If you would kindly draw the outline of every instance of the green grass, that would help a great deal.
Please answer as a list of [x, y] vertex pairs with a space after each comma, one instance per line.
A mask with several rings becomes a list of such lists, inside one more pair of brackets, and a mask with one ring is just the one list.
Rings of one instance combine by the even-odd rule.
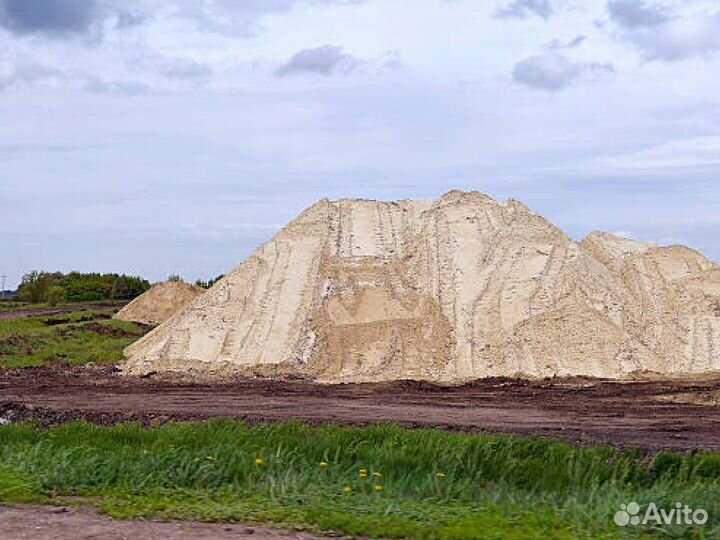
[[[50, 364], [56, 362], [72, 364], [83, 364], [91, 362], [114, 362], [122, 359], [122, 349], [146, 332], [138, 325], [122, 321], [106, 320], [84, 320], [93, 317], [112, 315], [113, 310], [97, 310], [50, 317], [33, 317], [0, 322], [0, 368], [23, 368]], [[97, 331], [108, 327], [114, 335], [103, 335]], [[65, 324], [47, 325], [45, 321], [66, 321]]]
[[[579, 448], [534, 438], [457, 434], [434, 430], [406, 430], [390, 425], [362, 428], [310, 427], [294, 422], [249, 426], [229, 419], [197, 424], [169, 424], [150, 430], [131, 423], [106, 429], [79, 422], [44, 431], [30, 424], [0, 426], [0, 500], [51, 502], [70, 496], [84, 498], [115, 517], [151, 517], [253, 522], [357, 535], [446, 539], [453, 538], [717, 538], [720, 533], [720, 456], [709, 454], [661, 454], [650, 459], [637, 453], [604, 448]], [[633, 501], [671, 509], [677, 501], [709, 511], [710, 521], [705, 527], [672, 526], [662, 530], [645, 527], [618, 528], [611, 519], [621, 504]], [[368, 478], [359, 478], [360, 469], [368, 470]]]

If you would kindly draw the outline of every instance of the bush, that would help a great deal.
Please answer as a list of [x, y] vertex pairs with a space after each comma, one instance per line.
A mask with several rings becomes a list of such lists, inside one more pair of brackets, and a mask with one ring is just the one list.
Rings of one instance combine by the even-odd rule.
[[201, 279], [197, 279], [195, 283], [195, 285], [208, 289], [225, 276], [225, 274], [221, 274], [216, 277], [207, 281], [205, 281]]
[[64, 288], [56, 285], [49, 288], [46, 297], [47, 303], [51, 306], [55, 306], [62, 303], [66, 302], [67, 298], [67, 294]]
[[63, 275], [57, 271], [53, 273], [49, 272], [32, 271], [24, 275], [17, 292], [18, 300], [25, 302], [38, 303], [46, 301], [46, 297], [49, 290]]

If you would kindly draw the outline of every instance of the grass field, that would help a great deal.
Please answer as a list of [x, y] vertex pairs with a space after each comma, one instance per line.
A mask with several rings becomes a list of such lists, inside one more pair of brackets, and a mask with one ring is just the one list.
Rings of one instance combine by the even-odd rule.
[[[106, 429], [79, 422], [44, 431], [27, 423], [0, 427], [0, 502], [61, 502], [86, 500], [115, 517], [152, 517], [271, 523], [280, 526], [372, 536], [428, 538], [717, 538], [720, 532], [720, 456], [708, 454], [683, 455], [661, 454], [652, 458], [605, 448], [577, 448], [533, 438], [456, 434], [433, 430], [405, 430], [389, 425], [363, 428], [311, 427], [295, 423], [248, 426], [238, 421], [217, 420], [201, 424], [169, 424], [150, 430], [131, 423]], [[621, 504], [633, 501], [672, 508], [678, 502], [709, 511], [710, 521], [706, 526], [619, 527], [611, 520]]]
[[73, 364], [84, 364], [90, 362], [114, 362], [122, 359], [122, 349], [144, 333], [145, 329], [135, 324], [121, 321], [109, 320], [114, 310], [105, 308], [104, 310], [86, 311], [49, 317], [33, 317], [0, 322], [0, 368], [16, 368], [37, 366], [59, 362]]

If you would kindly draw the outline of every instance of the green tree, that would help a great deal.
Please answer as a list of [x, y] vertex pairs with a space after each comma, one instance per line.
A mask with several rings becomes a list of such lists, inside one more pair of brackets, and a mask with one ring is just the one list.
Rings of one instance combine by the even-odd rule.
[[183, 282], [183, 281], [182, 277], [176, 274], [172, 274], [168, 276], [167, 281], [170, 282]]
[[148, 290], [151, 286], [148, 281], [136, 276], [131, 276], [121, 275], [116, 278], [111, 294], [112, 299], [125, 299], [129, 300], [138, 296]]
[[112, 273], [107, 274], [72, 272], [67, 274], [33, 271], [25, 275], [18, 290], [18, 298], [22, 301], [37, 303], [48, 301], [47, 297], [51, 287], [57, 286], [64, 290], [65, 297], [64, 301], [77, 302], [98, 301], [114, 299], [130, 300], [141, 294], [150, 288], [150, 282], [139, 277], [123, 275]]
[[62, 273], [54, 272], [55, 273], [34, 270], [24, 275], [18, 290], [17, 296], [20, 301], [35, 303], [45, 302], [47, 295], [49, 289], [63, 277]]
[[225, 274], [221, 274], [214, 278], [215, 279], [211, 279], [208, 281], [204, 281], [201, 279], [197, 279], [195, 283], [196, 286], [202, 287], [207, 289], [211, 287], [217, 282], [225, 276]]
[[54, 285], [47, 290], [46, 299], [47, 303], [51, 306], [55, 306], [62, 303], [66, 302], [67, 298], [67, 294], [64, 288], [60, 286]]

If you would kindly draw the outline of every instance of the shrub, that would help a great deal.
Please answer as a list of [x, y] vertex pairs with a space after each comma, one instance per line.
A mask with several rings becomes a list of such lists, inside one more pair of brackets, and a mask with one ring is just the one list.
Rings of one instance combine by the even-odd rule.
[[51, 306], [55, 306], [62, 303], [66, 302], [67, 298], [67, 294], [65, 288], [56, 285], [49, 288], [47, 292], [46, 299], [47, 303]]

